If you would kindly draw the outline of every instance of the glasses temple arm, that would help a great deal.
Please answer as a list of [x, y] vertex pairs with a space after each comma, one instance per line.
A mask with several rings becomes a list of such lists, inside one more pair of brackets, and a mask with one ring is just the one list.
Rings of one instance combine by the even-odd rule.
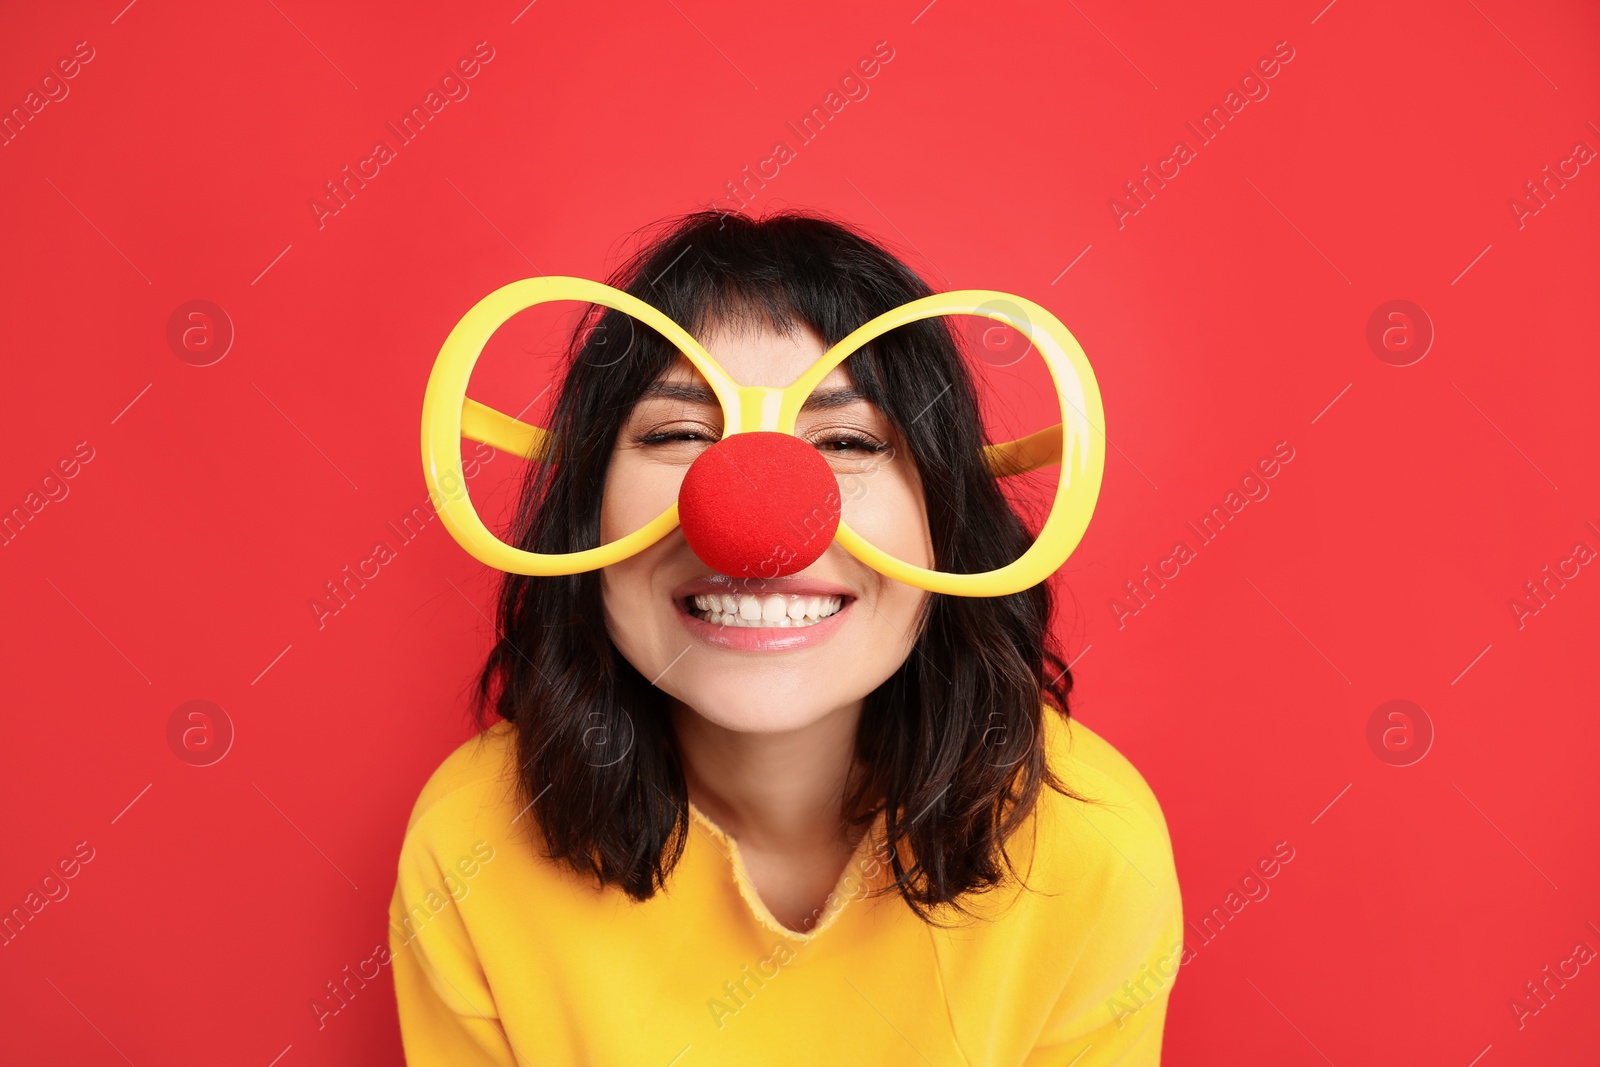
[[466, 397], [463, 404], [461, 423], [463, 437], [527, 459], [533, 459], [541, 452], [547, 436], [543, 429], [530, 425]]
[[988, 445], [984, 448], [985, 459], [992, 473], [997, 477], [1008, 477], [1061, 463], [1062, 425], [1058, 424], [1027, 436], [1007, 442]]

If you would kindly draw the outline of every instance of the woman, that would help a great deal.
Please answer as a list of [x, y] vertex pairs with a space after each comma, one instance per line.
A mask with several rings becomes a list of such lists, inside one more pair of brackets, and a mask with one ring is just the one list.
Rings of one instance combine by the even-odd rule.
[[[404, 1045], [410, 1064], [825, 1064], [1046, 1065], [1157, 1064], [1168, 996], [1182, 950], [1180, 904], [1169, 837], [1156, 799], [1132, 765], [1067, 713], [1072, 677], [1052, 647], [1049, 586], [993, 597], [931, 594], [883, 577], [833, 543], [799, 573], [771, 579], [718, 575], [676, 530], [627, 560], [562, 578], [507, 574], [498, 603], [498, 636], [477, 685], [480, 735], [447, 758], [422, 790], [405, 837], [391, 911], [390, 944]], [[838, 479], [845, 520], [869, 541], [912, 565], [971, 574], [1016, 560], [1033, 540], [985, 464], [977, 396], [947, 318], [899, 326], [831, 369], [799, 415], [794, 435], [818, 448]], [[787, 386], [856, 326], [931, 291], [905, 264], [846, 225], [793, 211], [759, 220], [705, 211], [678, 219], [610, 280], [686, 328], [741, 385]], [[593, 548], [641, 528], [676, 499], [688, 466], [722, 434], [720, 406], [696, 371], [665, 339], [611, 309], [592, 309], [577, 331], [549, 430], [554, 449], [530, 467], [511, 543], [547, 554]]]

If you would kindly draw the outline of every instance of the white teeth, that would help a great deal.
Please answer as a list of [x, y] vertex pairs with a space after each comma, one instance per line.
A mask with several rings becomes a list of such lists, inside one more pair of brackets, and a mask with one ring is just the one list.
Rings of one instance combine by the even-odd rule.
[[780, 628], [810, 626], [840, 611], [844, 605], [842, 596], [813, 596], [776, 594], [748, 594], [713, 593], [695, 595], [689, 598], [695, 616], [714, 625]]

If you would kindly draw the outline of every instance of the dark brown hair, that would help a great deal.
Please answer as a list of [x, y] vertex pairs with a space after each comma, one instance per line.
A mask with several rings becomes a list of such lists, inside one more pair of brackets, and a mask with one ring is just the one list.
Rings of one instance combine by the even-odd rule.
[[[884, 810], [893, 887], [925, 922], [944, 904], [964, 912], [958, 897], [999, 887], [1013, 868], [1004, 844], [1032, 811], [1044, 785], [1074, 797], [1046, 763], [1043, 714], [1067, 716], [1072, 677], [1053, 646], [1050, 587], [1044, 584], [1000, 598], [928, 595], [913, 651], [896, 673], [866, 698], [855, 745], [860, 766], [840, 802], [847, 819], [861, 826]], [[531, 806], [549, 855], [645, 901], [665, 884], [690, 831], [686, 784], [665, 698], [618, 652], [605, 628], [598, 571], [558, 578], [505, 574], [497, 603], [498, 636], [476, 685], [475, 717], [481, 728], [496, 714], [516, 725], [520, 807]], [[706, 210], [670, 219], [607, 281], [659, 309], [697, 337], [710, 324], [760, 320], [784, 332], [803, 323], [830, 346], [873, 317], [932, 291], [907, 265], [849, 225], [813, 212], [783, 211], [762, 218]], [[866, 345], [844, 363], [855, 387], [882, 411], [908, 449], [923, 485], [937, 569], [978, 573], [1020, 557], [1033, 537], [982, 460], [985, 433], [955, 319], [941, 317], [907, 324]], [[571, 334], [565, 376], [549, 422], [555, 446], [546, 463], [531, 463], [507, 540], [527, 550], [556, 554], [594, 547], [599, 541], [601, 488], [621, 425], [647, 386], [669, 367], [677, 352], [663, 337], [614, 310], [591, 305]]]

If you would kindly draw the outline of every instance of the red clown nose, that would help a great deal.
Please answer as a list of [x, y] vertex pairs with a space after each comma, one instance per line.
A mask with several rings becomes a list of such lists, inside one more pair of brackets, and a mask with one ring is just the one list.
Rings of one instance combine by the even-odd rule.
[[678, 497], [679, 521], [691, 549], [703, 563], [731, 577], [770, 578], [793, 574], [812, 564], [833, 541], [840, 518], [841, 501], [834, 473], [818, 449], [794, 436], [778, 432], [758, 431], [730, 434], [701, 454], [685, 474]]

